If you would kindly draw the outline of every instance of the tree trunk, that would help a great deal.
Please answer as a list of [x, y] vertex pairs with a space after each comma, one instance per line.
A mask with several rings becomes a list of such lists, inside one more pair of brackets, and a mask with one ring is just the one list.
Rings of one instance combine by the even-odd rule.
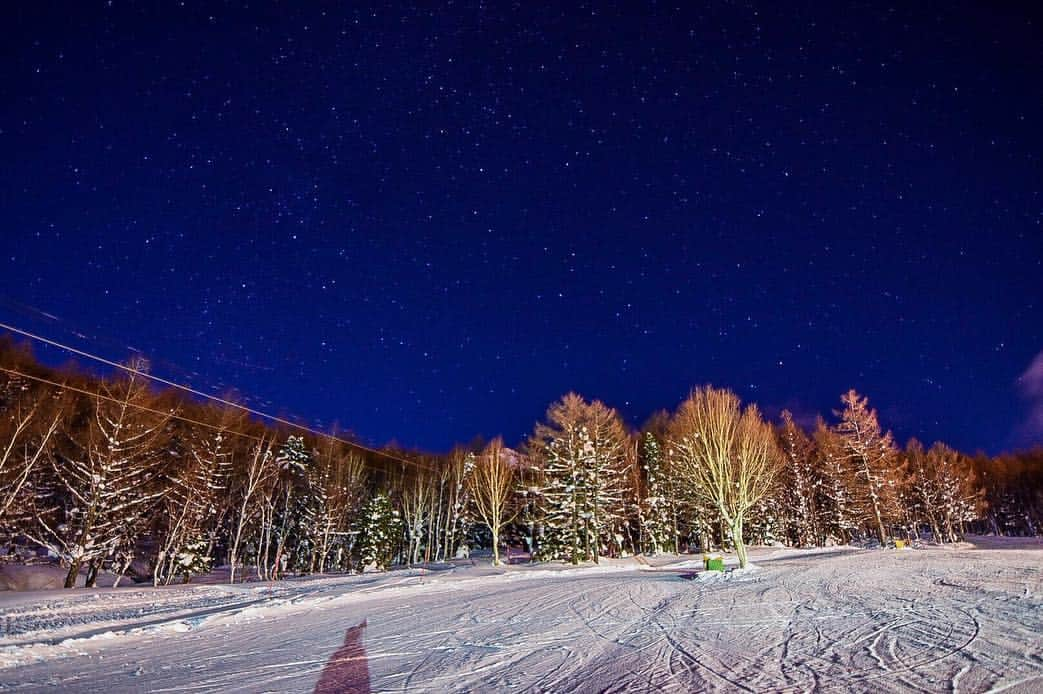
[[[117, 588], [122, 580], [125, 576], [133, 560], [133, 553], [127, 557], [125, 561], [120, 564], [120, 568], [114, 581], [112, 588]], [[188, 582], [188, 578], [186, 574], [186, 583]]]
[[748, 557], [742, 534], [742, 519], [736, 519], [730, 524], [729, 529], [735, 550], [739, 563], [739, 568], [742, 569], [746, 568], [748, 564]]
[[500, 566], [499, 549], [499, 528], [493, 528], [492, 531], [493, 559], [493, 566]]
[[82, 559], [78, 558], [70, 562], [70, 568], [65, 580], [64, 588], [75, 588], [76, 582], [82, 563]]
[[153, 586], [158, 587], [163, 567], [166, 561], [166, 550], [161, 549], [157, 556], [153, 570]]

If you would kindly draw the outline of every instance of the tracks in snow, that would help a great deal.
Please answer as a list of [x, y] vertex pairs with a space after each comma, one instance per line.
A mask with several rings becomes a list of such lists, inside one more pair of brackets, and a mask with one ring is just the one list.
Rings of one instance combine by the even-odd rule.
[[996, 573], [981, 559], [971, 565], [958, 553], [928, 551], [903, 554], [847, 551], [829, 556], [790, 554], [776, 564], [766, 557], [757, 572], [710, 581], [687, 581], [665, 571], [577, 571], [440, 583], [391, 587], [335, 583], [296, 586], [292, 595], [266, 597], [267, 602], [221, 606], [199, 628], [184, 634], [160, 632], [103, 646], [104, 662], [86, 655], [4, 672], [6, 685], [35, 689], [54, 675], [68, 677], [74, 692], [81, 682], [116, 691], [140, 689], [145, 680], [153, 690], [201, 689], [310, 691], [329, 655], [341, 645], [345, 627], [368, 619], [364, 642], [374, 692], [508, 690], [529, 692], [658, 691], [982, 691], [1043, 677], [1043, 608], [1039, 554], [1011, 559], [1015, 564]]

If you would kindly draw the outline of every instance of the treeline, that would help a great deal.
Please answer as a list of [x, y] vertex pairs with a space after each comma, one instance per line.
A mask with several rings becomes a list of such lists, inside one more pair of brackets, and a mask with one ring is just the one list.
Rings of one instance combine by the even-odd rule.
[[102, 569], [165, 585], [227, 565], [230, 581], [371, 568], [450, 559], [479, 546], [492, 548], [497, 563], [503, 546], [524, 547], [536, 560], [597, 561], [600, 557], [724, 547], [735, 550], [744, 565], [746, 542], [806, 546], [927, 537], [951, 543], [967, 532], [1036, 535], [1043, 520], [1043, 450], [993, 458], [965, 455], [937, 442], [928, 448], [913, 440], [900, 449], [863, 397], [852, 391], [844, 395], [834, 421], [805, 430], [786, 412], [776, 424], [726, 390], [699, 387], [673, 414], [659, 413], [636, 433], [608, 406], [570, 393], [554, 404], [518, 451], [497, 440], [435, 457], [402, 451], [368, 451], [345, 440], [264, 425], [234, 407], [196, 402], [172, 390], [155, 390], [144, 376], [121, 371], [106, 378], [39, 365], [27, 348], [4, 339], [0, 346], [0, 532], [11, 551], [39, 545], [68, 566], [67, 587], [83, 572], [92, 586]]

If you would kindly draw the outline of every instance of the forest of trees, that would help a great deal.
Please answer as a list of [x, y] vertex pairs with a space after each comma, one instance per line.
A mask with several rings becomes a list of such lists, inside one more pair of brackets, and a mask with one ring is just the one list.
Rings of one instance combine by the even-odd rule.
[[853, 391], [843, 394], [831, 422], [822, 418], [808, 431], [785, 411], [776, 423], [726, 389], [699, 387], [672, 413], [658, 412], [639, 432], [628, 427], [615, 409], [571, 392], [550, 406], [528, 440], [514, 450], [499, 439], [437, 455], [363, 448], [348, 439], [264, 424], [232, 405], [206, 403], [151, 386], [142, 362], [106, 377], [42, 366], [26, 347], [0, 337], [0, 538], [9, 561], [35, 553], [56, 558], [67, 571], [67, 588], [84, 573], [89, 587], [103, 571], [164, 585], [227, 566], [230, 581], [361, 570], [452, 559], [478, 547], [492, 550], [498, 563], [503, 549], [523, 549], [533, 560], [598, 561], [601, 557], [717, 549], [735, 551], [744, 566], [747, 543], [805, 547], [856, 542], [883, 545], [897, 538], [951, 543], [969, 532], [1033, 536], [1043, 531], [1043, 449], [993, 457], [963, 454], [941, 443], [898, 445], [864, 397]]

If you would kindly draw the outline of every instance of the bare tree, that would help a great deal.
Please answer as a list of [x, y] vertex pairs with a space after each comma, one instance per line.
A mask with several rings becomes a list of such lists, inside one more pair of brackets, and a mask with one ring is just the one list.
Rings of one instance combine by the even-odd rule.
[[755, 504], [771, 490], [781, 463], [781, 457], [772, 428], [762, 418], [758, 409], [752, 404], [741, 410], [739, 398], [732, 391], [707, 387], [696, 389], [680, 407], [672, 421], [668, 437], [668, 449], [674, 471], [682, 477], [690, 493], [716, 509], [727, 526], [741, 567], [747, 566], [748, 560], [743, 537], [743, 526], [748, 514]]
[[[966, 524], [979, 517], [985, 509], [984, 496], [984, 489], [976, 472], [972, 467], [969, 457], [937, 441], [927, 453], [934, 466], [942, 493], [942, 519], [950, 541], [955, 542], [961, 539], [966, 531]], [[1043, 492], [1036, 485], [1035, 492], [1037, 500], [1043, 499]]]
[[314, 462], [306, 472], [310, 497], [306, 512], [307, 532], [311, 539], [312, 551], [311, 570], [324, 573], [339, 538], [348, 537], [350, 526], [360, 512], [365, 496], [367, 475], [364, 461], [359, 455], [346, 452], [340, 442], [331, 437], [317, 454]]
[[233, 516], [230, 537], [231, 544], [229, 552], [230, 583], [235, 583], [235, 574], [241, 560], [240, 551], [246, 529], [254, 518], [261, 514], [265, 507], [264, 500], [266, 488], [271, 486], [278, 473], [278, 468], [275, 463], [273, 448], [274, 439], [264, 436], [253, 448], [245, 473], [236, 489], [238, 501], [236, 511]]
[[17, 501], [23, 516], [30, 510], [24, 506], [35, 499], [35, 494], [30, 491], [31, 480], [35, 472], [46, 465], [54, 437], [64, 416], [64, 408], [59, 395], [42, 393], [23, 384], [15, 384], [15, 392], [4, 398], [2, 415], [0, 419], [0, 441], [7, 442], [0, 451], [0, 531], [11, 525], [11, 512]]
[[30, 535], [70, 564], [65, 587], [73, 588], [81, 566], [88, 564], [87, 586], [93, 586], [103, 561], [119, 553], [125, 569], [133, 555], [134, 544], [147, 522], [155, 501], [162, 496], [164, 489], [156, 484], [161, 463], [168, 460], [169, 421], [174, 408], [164, 408], [161, 399], [149, 390], [138, 365], [136, 371], [111, 383], [102, 383], [97, 396], [91, 398], [87, 421], [81, 429], [65, 432], [72, 444], [67, 454], [52, 457], [53, 471], [66, 506], [64, 517], [59, 523], [38, 515], [38, 531]]
[[457, 553], [466, 539], [471, 527], [470, 506], [468, 478], [472, 474], [475, 463], [475, 455], [463, 448], [457, 446], [450, 454], [448, 459], [441, 467], [435, 482], [436, 488], [433, 492], [433, 520], [428, 525], [428, 546], [433, 547], [435, 560], [451, 559]]
[[497, 437], [478, 456], [473, 474], [469, 479], [469, 486], [472, 500], [478, 516], [491, 532], [493, 549], [493, 565], [500, 565], [499, 541], [502, 528], [516, 517], [519, 509], [514, 499], [516, 472], [503, 453], [503, 440]]
[[432, 476], [423, 469], [418, 469], [409, 474], [403, 481], [400, 495], [403, 519], [407, 536], [406, 560], [410, 565], [419, 562], [421, 551], [424, 541], [425, 530], [432, 522], [434, 514], [434, 487]]

